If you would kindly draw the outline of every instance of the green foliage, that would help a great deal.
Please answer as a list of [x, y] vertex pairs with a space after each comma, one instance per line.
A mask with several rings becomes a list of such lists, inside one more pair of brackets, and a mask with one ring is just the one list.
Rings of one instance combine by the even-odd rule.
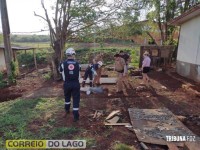
[[76, 50], [76, 59], [80, 61], [79, 62], [83, 64], [88, 63], [93, 59], [96, 54], [101, 53], [103, 53], [103, 60], [105, 65], [108, 64], [113, 64], [114, 62], [114, 54], [118, 53], [121, 49], [122, 50], [130, 55], [131, 59], [131, 65], [137, 66], [138, 68], [139, 62], [139, 47], [131, 48], [120, 48], [110, 47], [106, 47], [104, 48], [94, 48], [96, 49], [85, 48]]
[[[28, 52], [26, 53], [20, 53], [17, 55], [19, 64], [21, 67], [21, 65], [25, 65], [29, 67], [34, 66], [34, 56], [32, 52]], [[36, 53], [36, 59], [38, 64], [43, 64], [47, 63], [47, 52], [43, 51], [40, 51]]]
[[119, 143], [114, 145], [114, 150], [134, 150], [132, 147], [122, 143]]
[[10, 74], [8, 78], [10, 83], [16, 83], [17, 72], [18, 68], [17, 70], [18, 66], [18, 63], [13, 61], [12, 60], [10, 65], [11, 67], [11, 76]]
[[47, 35], [11, 35], [11, 41], [14, 42], [20, 42], [18, 43], [25, 42], [34, 42], [32, 43], [37, 42], [50, 42], [50, 37]]
[[7, 84], [7, 83], [3, 78], [3, 74], [4, 73], [0, 72], [0, 88], [4, 88]]
[[46, 80], [50, 80], [52, 77], [52, 73], [50, 72], [45, 74], [44, 73], [43, 78]]

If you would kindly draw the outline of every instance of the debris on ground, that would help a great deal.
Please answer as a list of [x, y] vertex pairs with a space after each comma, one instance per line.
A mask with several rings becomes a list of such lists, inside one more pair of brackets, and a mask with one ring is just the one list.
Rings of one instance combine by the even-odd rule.
[[[162, 145], [166, 145], [167, 136], [178, 136], [176, 135], [182, 136], [186, 136], [184, 135], [191, 136], [197, 136], [192, 132], [177, 119], [177, 118], [172, 112], [165, 108], [163, 109], [138, 109], [130, 108], [128, 109], [132, 125], [136, 135], [139, 141], [147, 143]], [[184, 142], [177, 142], [176, 145], [179, 146], [183, 146]]]
[[160, 72], [164, 70], [161, 68], [159, 68], [155, 71]]
[[141, 78], [142, 74], [142, 71], [138, 69], [134, 69], [136, 70], [130, 70], [130, 75], [133, 76], [140, 76]]
[[179, 149], [175, 144], [171, 143], [167, 143], [167, 145], [169, 149], [170, 150], [179, 150]]
[[106, 118], [104, 122], [104, 125], [108, 126], [106, 125], [117, 126], [130, 126], [130, 123], [118, 123], [118, 122], [120, 119], [121, 115], [120, 110], [114, 110], [116, 111], [112, 111]]
[[120, 111], [121, 110], [115, 110], [117, 111], [112, 111], [106, 118], [105, 120], [108, 120], [114, 117], [115, 116], [117, 116], [121, 114]]
[[129, 123], [104, 123], [104, 125], [109, 126], [126, 126], [131, 124]]
[[143, 150], [149, 150], [149, 148], [142, 142], [140, 142], [140, 144]]
[[120, 118], [119, 116], [116, 116], [108, 120], [105, 120], [105, 122], [113, 124], [118, 122]]
[[177, 116], [176, 115], [177, 119], [178, 119], [182, 122], [187, 118], [184, 116], [179, 116], [181, 115]]
[[161, 86], [161, 88], [166, 90], [168, 88], [165, 86]]
[[140, 86], [136, 87], [136, 91], [138, 91], [136, 92], [146, 90], [146, 87], [144, 86]]
[[90, 114], [89, 117], [92, 117], [94, 119], [98, 119], [102, 116], [104, 115], [104, 111], [102, 110], [95, 110], [94, 114]]

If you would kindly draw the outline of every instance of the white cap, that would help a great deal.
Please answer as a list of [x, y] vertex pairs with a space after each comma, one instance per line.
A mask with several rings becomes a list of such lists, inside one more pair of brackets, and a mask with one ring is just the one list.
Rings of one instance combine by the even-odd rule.
[[87, 93], [85, 94], [90, 95], [91, 91], [89, 90], [85, 92]]
[[97, 63], [101, 66], [103, 65], [102, 61], [98, 61]]
[[71, 55], [75, 55], [76, 54], [74, 48], [68, 48], [65, 53], [65, 54], [70, 56]]

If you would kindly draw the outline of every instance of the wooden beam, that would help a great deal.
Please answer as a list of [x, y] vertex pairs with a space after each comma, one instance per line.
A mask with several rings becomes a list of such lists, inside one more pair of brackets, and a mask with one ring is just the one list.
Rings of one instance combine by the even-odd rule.
[[179, 149], [175, 144], [171, 142], [172, 143], [167, 143], [167, 147], [168, 145], [169, 150], [179, 150]]
[[104, 123], [104, 125], [109, 126], [109, 125], [112, 126], [127, 126], [131, 124], [129, 123]]

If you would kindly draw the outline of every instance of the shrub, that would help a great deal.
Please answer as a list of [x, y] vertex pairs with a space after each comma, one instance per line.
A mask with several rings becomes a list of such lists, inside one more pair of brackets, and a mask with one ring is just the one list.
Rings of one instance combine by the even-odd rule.
[[7, 84], [7, 83], [8, 82], [4, 81], [3, 77], [3, 73], [1, 72], [0, 72], [0, 88], [4, 88]]
[[[20, 66], [25, 65], [29, 67], [33, 66], [34, 64], [34, 58], [33, 53], [29, 52], [28, 53], [24, 54], [26, 53], [19, 53], [18, 56], [18, 61]], [[47, 63], [47, 59], [46, 56], [47, 58], [47, 53], [43, 51], [36, 53], [36, 59], [38, 64], [45, 64]]]

